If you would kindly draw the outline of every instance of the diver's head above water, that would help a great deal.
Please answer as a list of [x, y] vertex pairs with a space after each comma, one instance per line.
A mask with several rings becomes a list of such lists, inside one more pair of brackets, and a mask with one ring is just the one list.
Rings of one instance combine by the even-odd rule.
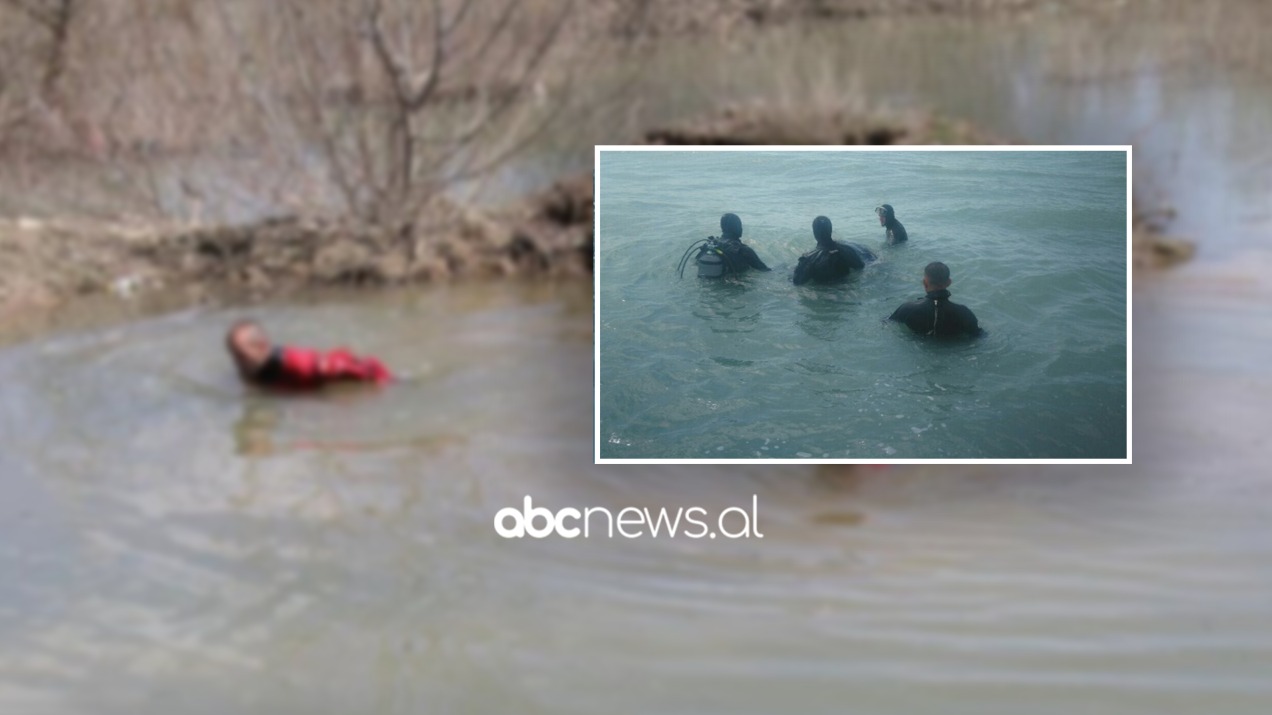
[[941, 262], [932, 262], [925, 267], [924, 272], [923, 283], [925, 290], [929, 292], [948, 288], [952, 282], [949, 269], [947, 265]]
[[819, 216], [812, 222], [813, 232], [819, 246], [830, 248], [834, 246], [832, 238], [832, 223], [830, 219], [824, 216]]
[[895, 213], [893, 207], [889, 204], [883, 204], [875, 208], [876, 215], [877, 213], [881, 226], [885, 226], [895, 220]]
[[226, 336], [226, 345], [241, 375], [246, 378], [251, 378], [259, 373], [269, 358], [273, 347], [268, 336], [260, 324], [252, 320], [240, 320], [231, 326]]
[[736, 214], [730, 213], [726, 213], [720, 218], [721, 238], [730, 239], [736, 239], [741, 237], [743, 232], [741, 220]]

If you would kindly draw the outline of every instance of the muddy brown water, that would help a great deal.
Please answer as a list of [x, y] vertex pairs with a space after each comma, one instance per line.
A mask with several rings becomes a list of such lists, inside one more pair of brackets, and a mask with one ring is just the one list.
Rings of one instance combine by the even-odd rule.
[[[236, 310], [198, 309], [54, 332], [0, 351], [0, 713], [797, 712], [990, 713], [1267, 713], [1272, 706], [1272, 491], [1265, 420], [1272, 384], [1265, 371], [1272, 259], [1256, 245], [1267, 236], [1255, 152], [1242, 152], [1233, 138], [1265, 123], [1269, 96], [1165, 73], [1138, 94], [1118, 85], [1075, 87], [1089, 107], [1055, 119], [1064, 139], [1124, 129], [1109, 116], [1172, 109], [1159, 150], [1136, 154], [1169, 166], [1177, 154], [1181, 223], [1202, 230], [1203, 261], [1135, 288], [1133, 467], [900, 467], [853, 481], [798, 467], [592, 467], [591, 286], [476, 285], [279, 303], [252, 310], [277, 333], [301, 342], [344, 342], [379, 354], [411, 379], [382, 393], [343, 390], [320, 399], [285, 400], [243, 391], [220, 350], [220, 331]], [[734, 506], [758, 496], [762, 540], [498, 540], [490, 526], [493, 513], [527, 495], [547, 506]], [[939, 42], [914, 28], [915, 63], [940, 64]], [[1024, 87], [1044, 118], [1066, 103]], [[992, 74], [999, 55], [986, 48], [979, 67]]]
[[[27, 342], [0, 352], [0, 525], [0, 703], [6, 713], [409, 712], [842, 712], [844, 708], [907, 713], [1265, 712], [1272, 699], [1271, 506], [1263, 412], [1272, 388], [1247, 332], [1272, 328], [1247, 310], [1216, 320], [1215, 309], [1272, 300], [1256, 269], [1191, 269], [1176, 276], [1189, 291], [1143, 288], [1137, 296], [1135, 463], [1134, 467], [901, 467], [854, 481], [800, 467], [591, 467], [591, 293], [586, 283], [539, 289], [484, 285], [272, 306], [254, 311], [278, 333], [303, 341], [339, 339], [380, 354], [409, 379], [380, 393], [344, 390], [320, 399], [286, 399], [244, 391], [219, 351], [220, 328], [238, 311], [196, 310]], [[760, 540], [498, 540], [491, 516], [528, 494], [545, 506], [704, 507], [714, 513], [758, 499]], [[1201, 345], [1225, 347], [1221, 362]]]

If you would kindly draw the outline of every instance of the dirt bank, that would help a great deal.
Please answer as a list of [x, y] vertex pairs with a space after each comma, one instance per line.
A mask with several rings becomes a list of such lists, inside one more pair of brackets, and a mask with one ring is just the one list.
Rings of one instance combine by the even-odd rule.
[[[432, 202], [413, 223], [390, 227], [370, 226], [312, 218], [284, 218], [243, 226], [209, 227], [0, 220], [0, 320], [28, 311], [55, 306], [75, 297], [104, 295], [128, 298], [159, 290], [183, 292], [185, 301], [196, 302], [223, 295], [259, 299], [317, 286], [380, 286], [462, 278], [518, 276], [582, 276], [591, 271], [593, 250], [593, 185], [591, 172], [559, 181], [545, 191], [500, 211], [484, 212], [440, 200]], [[735, 107], [715, 115], [648, 130], [641, 140], [654, 144], [981, 144], [1008, 143], [966, 124], [927, 114], [895, 116], [834, 109], [793, 114], [784, 110], [759, 107]], [[1188, 259], [1193, 251], [1188, 243], [1162, 236], [1160, 222], [1141, 211], [1134, 224], [1134, 260], [1136, 267], [1157, 268]]]
[[281, 218], [248, 225], [196, 227], [173, 225], [0, 219], [0, 320], [12, 319], [30, 311], [48, 309], [80, 296], [111, 296], [129, 298], [156, 291], [181, 292], [190, 303], [224, 295], [257, 299], [315, 286], [373, 286], [463, 278], [585, 275], [591, 268], [591, 186], [589, 174], [584, 192], [579, 179], [563, 182], [519, 204], [495, 213], [484, 213], [443, 201], [433, 201], [414, 223], [392, 227], [372, 226], [314, 218]]
[[1144, 10], [1143, 5], [1105, 0], [705, 0], [693, 2], [678, 0], [644, 0], [636, 4], [626, 0], [605, 0], [590, 4], [583, 26], [601, 25], [611, 34], [629, 38], [708, 33], [722, 34], [748, 27], [768, 27], [789, 23], [933, 15], [974, 18], [985, 17], [1027, 19], [1064, 14], [1080, 14], [1093, 17], [1111, 17], [1131, 9]]
[[740, 106], [725, 109], [721, 113], [647, 131], [643, 138], [645, 143], [668, 145], [926, 145], [939, 144], [1005, 144], [1009, 142], [976, 129], [969, 124], [926, 113], [889, 114], [836, 108], [796, 110], [763, 106]]
[[[104, 295], [130, 299], [146, 293], [177, 290], [193, 303], [225, 294], [254, 300], [316, 286], [380, 286], [462, 278], [586, 275], [592, 266], [593, 186], [591, 172], [559, 181], [545, 191], [499, 211], [485, 212], [441, 200], [432, 201], [412, 223], [388, 227], [303, 217], [276, 219], [248, 225], [206, 226], [112, 223], [82, 221], [0, 220], [0, 318], [57, 305], [76, 297]], [[699, 120], [652, 129], [642, 138], [646, 143], [693, 144], [983, 143], [996, 140], [961, 124], [930, 116], [891, 117], [844, 110], [793, 113], [759, 107], [741, 107]]]

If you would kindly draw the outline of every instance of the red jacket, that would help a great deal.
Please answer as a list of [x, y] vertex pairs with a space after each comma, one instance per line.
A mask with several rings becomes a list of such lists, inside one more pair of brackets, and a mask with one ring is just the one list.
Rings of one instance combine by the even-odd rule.
[[314, 388], [335, 381], [360, 381], [381, 384], [392, 380], [392, 375], [378, 359], [370, 356], [360, 357], [345, 348], [340, 348], [325, 352], [313, 349], [287, 346], [282, 346], [274, 349], [266, 363], [258, 374], [258, 379], [262, 384], [296, 388]]

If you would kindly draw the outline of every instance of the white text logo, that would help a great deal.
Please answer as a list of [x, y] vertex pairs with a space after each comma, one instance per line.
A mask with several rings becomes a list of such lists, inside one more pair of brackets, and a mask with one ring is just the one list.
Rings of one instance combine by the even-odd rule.
[[494, 529], [503, 538], [545, 538], [552, 535], [570, 539], [598, 535], [631, 539], [646, 537], [689, 538], [694, 539], [723, 537], [727, 539], [764, 538], [758, 526], [758, 496], [753, 494], [750, 511], [737, 506], [724, 508], [713, 520], [708, 510], [702, 507], [651, 510], [647, 508], [625, 507], [616, 512], [604, 507], [550, 509], [533, 505], [531, 496], [526, 495], [521, 509], [506, 506], [494, 515]]

